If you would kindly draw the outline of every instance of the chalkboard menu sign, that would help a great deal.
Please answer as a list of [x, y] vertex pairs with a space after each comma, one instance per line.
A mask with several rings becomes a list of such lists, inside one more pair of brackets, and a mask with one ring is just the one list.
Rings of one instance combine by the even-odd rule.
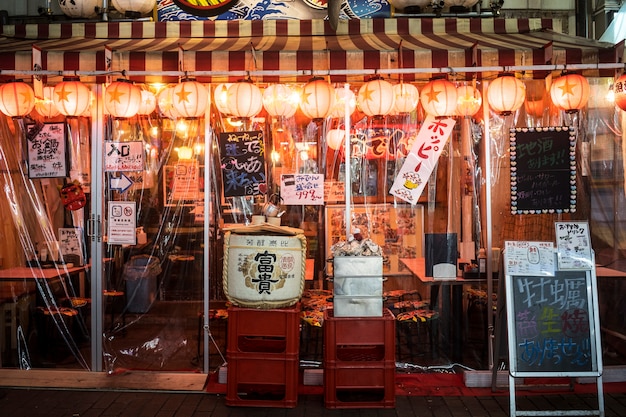
[[220, 166], [222, 173], [224, 197], [251, 196], [265, 193], [267, 189], [265, 163], [265, 156], [263, 136], [262, 131], [247, 131], [245, 132], [229, 132], [221, 133], [219, 138], [220, 154]]
[[575, 129], [571, 127], [547, 127], [543, 128], [518, 128], [510, 130], [511, 198], [511, 214], [569, 213], [576, 211], [576, 159], [575, 146], [576, 138]]
[[507, 297], [507, 314], [509, 337], [510, 372], [512, 376], [597, 376], [601, 374], [601, 364], [597, 298], [594, 275], [588, 269], [575, 271], [556, 271], [554, 276], [536, 275], [506, 275]]

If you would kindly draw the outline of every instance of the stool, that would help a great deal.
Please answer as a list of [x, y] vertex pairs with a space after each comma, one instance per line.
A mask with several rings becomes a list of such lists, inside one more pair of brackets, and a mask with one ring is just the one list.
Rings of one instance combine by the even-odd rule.
[[[421, 339], [421, 330], [426, 329], [430, 346], [430, 353], [433, 358], [438, 356], [437, 348], [438, 332], [438, 324], [439, 313], [433, 310], [422, 308], [401, 312], [396, 315], [397, 324], [397, 350], [398, 360], [400, 360], [402, 353], [402, 346], [407, 346], [410, 360], [414, 360], [416, 352], [414, 348], [418, 344]], [[414, 341], [414, 334], [415, 336], [415, 344]]]
[[[39, 351], [44, 357], [53, 354], [58, 354], [62, 352], [63, 348], [69, 348], [66, 341], [73, 339], [74, 318], [78, 315], [78, 310], [67, 307], [58, 307], [54, 306], [49, 308], [43, 307], [37, 307], [37, 320]], [[64, 335], [65, 331], [73, 333]]]
[[125, 292], [121, 291], [111, 290], [104, 290], [103, 292], [105, 307], [105, 313], [108, 308], [110, 315], [110, 331], [116, 330], [115, 321], [116, 306], [121, 303], [122, 329], [125, 329], [126, 323], [125, 319], [126, 309], [126, 301]]

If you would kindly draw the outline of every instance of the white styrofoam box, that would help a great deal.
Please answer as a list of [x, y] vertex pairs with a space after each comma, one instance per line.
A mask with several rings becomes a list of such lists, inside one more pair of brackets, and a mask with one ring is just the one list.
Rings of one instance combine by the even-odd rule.
[[335, 295], [346, 296], [382, 296], [383, 282], [382, 276], [370, 277], [345, 277], [335, 276], [333, 280], [333, 289]]
[[382, 301], [382, 297], [368, 296], [341, 296], [335, 295], [333, 298], [333, 315], [336, 317], [382, 317], [383, 313]]
[[333, 257], [334, 276], [347, 277], [378, 276], [382, 276], [383, 266], [383, 258], [379, 256], [345, 256], [341, 257]]

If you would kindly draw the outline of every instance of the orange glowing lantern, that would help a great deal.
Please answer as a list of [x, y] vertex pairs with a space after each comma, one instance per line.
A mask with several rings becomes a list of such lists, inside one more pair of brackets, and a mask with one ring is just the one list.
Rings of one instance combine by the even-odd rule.
[[35, 104], [35, 108], [40, 115], [46, 118], [54, 118], [60, 114], [59, 110], [55, 106], [53, 98], [54, 94], [54, 86], [45, 86], [43, 89], [43, 97], [40, 99], [36, 99]]
[[27, 84], [19, 80], [2, 85], [0, 88], [0, 111], [4, 114], [10, 117], [22, 117], [27, 115], [33, 110], [35, 103], [35, 97], [33, 89]]
[[258, 86], [248, 80], [244, 80], [233, 84], [228, 88], [227, 95], [227, 101], [228, 113], [237, 118], [250, 118], [255, 116], [262, 110], [263, 106], [262, 93]]
[[345, 141], [346, 133], [345, 135], [345, 130], [341, 129], [331, 129], [327, 132], [326, 139], [326, 143], [328, 147], [334, 150], [340, 150], [343, 145]]
[[228, 103], [228, 88], [233, 84], [227, 83], [225, 84], [218, 84], [215, 89], [213, 95], [214, 102], [216, 106], [218, 111], [223, 114], [229, 114]]
[[156, 108], [156, 99], [155, 95], [151, 91], [145, 90], [141, 90], [141, 102], [137, 114], [142, 115], [148, 115], [152, 113]]
[[123, 79], [118, 79], [118, 80], [108, 85], [105, 91], [105, 107], [111, 116], [118, 118], [130, 118], [136, 115], [138, 112], [141, 101], [141, 90], [129, 80]]
[[621, 109], [626, 111], [626, 73], [618, 78], [614, 84], [614, 101], [617, 106]]
[[491, 108], [501, 115], [506, 116], [519, 109], [525, 100], [526, 88], [524, 83], [513, 75], [509, 74], [502, 74], [489, 85], [487, 92], [487, 100]]
[[173, 95], [174, 85], [169, 85], [159, 91], [156, 97], [157, 107], [159, 111], [162, 116], [171, 119], [176, 119], [180, 116], [177, 111], [173, 105], [174, 100]]
[[383, 116], [389, 114], [394, 108], [394, 90], [392, 84], [380, 78], [376, 78], [364, 83], [359, 90], [357, 97], [357, 104], [363, 113], [371, 117]]
[[329, 116], [335, 103], [335, 90], [331, 84], [321, 78], [314, 78], [303, 87], [300, 108], [304, 114], [306, 116], [314, 121], [320, 121]]
[[425, 85], [420, 96], [420, 101], [425, 112], [436, 117], [447, 117], [456, 115], [457, 99], [457, 90], [454, 84], [446, 79], [440, 78], [431, 81]]
[[263, 100], [263, 105], [268, 114], [275, 117], [292, 117], [295, 113], [297, 109], [299, 98], [297, 93], [290, 87], [284, 84], [272, 84], [267, 87], [263, 93], [262, 102]]
[[207, 107], [209, 102], [209, 92], [207, 87], [203, 84], [194, 80], [189, 79], [185, 79], [173, 87], [172, 96], [173, 102], [172, 104], [177, 113], [182, 117], [187, 118], [196, 118], [204, 116]]
[[574, 113], [583, 108], [586, 104], [588, 100], [590, 92], [589, 84], [586, 78], [581, 75], [572, 73], [563, 75], [552, 82], [550, 93], [553, 104], [559, 109], [569, 113]]
[[458, 115], [467, 117], [474, 116], [478, 111], [481, 107], [482, 101], [482, 97], [479, 91], [475, 87], [468, 85], [460, 86], [457, 90], [457, 106], [456, 110]]
[[407, 83], [401, 83], [393, 86], [394, 96], [394, 111], [397, 113], [408, 113], [416, 109], [417, 105], [419, 101], [419, 93], [417, 88], [415, 85]]
[[68, 78], [54, 87], [54, 94], [53, 98], [55, 105], [62, 115], [70, 116], [70, 117], [83, 115], [89, 108], [91, 97], [91, 93], [88, 87], [86, 86], [76, 78]]
[[345, 117], [346, 113], [346, 104], [347, 106], [348, 115], [352, 115], [356, 108], [356, 97], [353, 91], [342, 87], [343, 88], [335, 88], [335, 102], [332, 108], [330, 113], [330, 117], [335, 118], [341, 118]]

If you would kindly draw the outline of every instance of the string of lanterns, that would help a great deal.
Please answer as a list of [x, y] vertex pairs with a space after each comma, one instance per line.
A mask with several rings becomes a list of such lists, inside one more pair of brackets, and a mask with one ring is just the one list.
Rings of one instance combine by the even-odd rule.
[[[264, 109], [272, 117], [292, 117], [299, 108], [305, 116], [317, 122], [329, 117], [338, 118], [344, 117], [347, 99], [350, 112], [358, 109], [367, 116], [375, 118], [392, 114], [411, 113], [420, 103], [425, 113], [438, 117], [473, 116], [481, 107], [482, 99], [479, 91], [473, 86], [465, 84], [458, 87], [446, 78], [433, 79], [425, 85], [420, 93], [414, 84], [401, 82], [395, 85], [379, 77], [374, 77], [360, 87], [357, 94], [343, 88], [335, 88], [323, 78], [313, 78], [301, 88], [284, 84], [272, 84], [262, 90], [249, 79], [230, 84], [220, 84], [215, 87], [213, 97], [217, 110], [230, 117], [248, 119], [256, 116]], [[129, 118], [139, 114], [149, 114], [157, 108], [162, 116], [170, 118], [198, 118], [204, 116], [211, 97], [208, 86], [187, 77], [176, 84], [166, 86], [156, 96], [125, 79], [118, 79], [107, 86], [104, 93], [105, 110], [113, 117]], [[0, 111], [10, 117], [25, 117], [35, 108], [42, 116], [50, 118], [61, 114], [68, 117], [83, 116], [88, 110], [92, 99], [90, 89], [76, 77], [68, 77], [53, 87], [43, 87], [43, 98], [36, 98], [31, 85], [19, 80], [0, 85]], [[518, 110], [524, 102], [526, 95], [524, 83], [513, 74], [504, 73], [490, 83], [486, 93], [490, 108], [497, 113], [506, 116]], [[576, 73], [564, 73], [552, 82], [550, 96], [556, 108], [569, 113], [576, 112], [586, 105], [590, 92], [589, 84], [586, 78]], [[614, 88], [616, 103], [620, 108], [626, 109], [626, 75], [616, 81]]]

